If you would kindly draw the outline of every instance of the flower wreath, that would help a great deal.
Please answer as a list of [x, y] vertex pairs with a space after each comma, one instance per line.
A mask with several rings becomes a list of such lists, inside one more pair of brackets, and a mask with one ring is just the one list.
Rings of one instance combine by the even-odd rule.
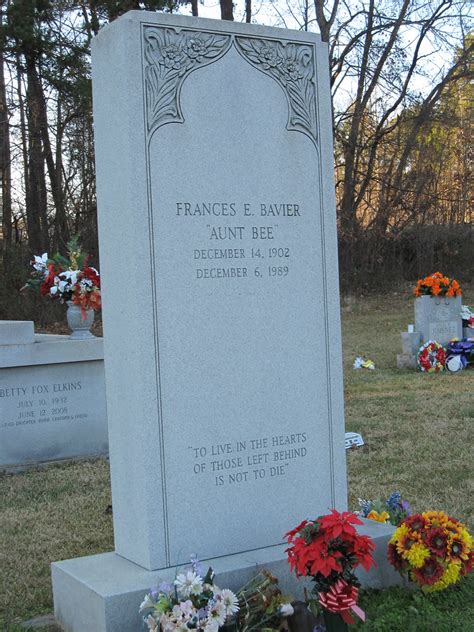
[[439, 343], [430, 340], [420, 347], [418, 354], [417, 361], [418, 367], [420, 371], [429, 373], [442, 371], [444, 369], [446, 360], [446, 354], [444, 348]]

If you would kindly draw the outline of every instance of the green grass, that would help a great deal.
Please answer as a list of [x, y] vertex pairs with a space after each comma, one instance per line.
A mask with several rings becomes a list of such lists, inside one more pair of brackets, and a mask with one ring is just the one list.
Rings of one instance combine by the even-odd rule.
[[458, 584], [445, 591], [424, 595], [420, 591], [395, 588], [383, 591], [364, 591], [361, 597], [360, 604], [367, 616], [366, 624], [359, 624], [356, 629], [371, 632], [467, 632], [474, 630], [474, 576], [472, 574]]
[[[413, 319], [413, 302], [405, 294], [354, 299], [342, 302], [346, 421], [347, 430], [361, 432], [367, 446], [348, 452], [349, 507], [356, 510], [358, 497], [371, 498], [384, 497], [398, 488], [416, 510], [443, 509], [474, 528], [474, 462], [472, 450], [474, 367], [460, 374], [428, 375], [396, 369], [396, 354], [400, 352], [400, 333]], [[111, 503], [108, 464], [104, 459], [64, 464], [12, 476], [0, 475], [0, 569], [2, 585], [0, 589], [0, 630], [17, 631], [19, 622], [53, 611], [49, 566], [52, 561], [113, 550], [112, 521], [106, 507]], [[446, 592], [425, 596], [416, 591], [396, 590], [364, 592], [362, 605], [370, 618], [364, 630], [404, 632], [474, 630], [474, 580], [472, 576]], [[376, 371], [352, 370], [355, 355], [369, 356], [376, 363]], [[474, 305], [474, 291], [469, 291], [465, 303]]]

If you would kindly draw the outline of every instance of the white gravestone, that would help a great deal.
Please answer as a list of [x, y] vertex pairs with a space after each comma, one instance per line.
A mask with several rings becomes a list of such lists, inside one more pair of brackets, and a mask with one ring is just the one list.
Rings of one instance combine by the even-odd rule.
[[73, 342], [67, 336], [35, 335], [32, 343], [0, 346], [0, 470], [13, 471], [46, 462], [64, 459], [106, 454], [108, 447], [102, 339], [98, 338], [89, 341]]
[[[316, 34], [133, 11], [104, 28], [93, 43], [93, 75], [101, 266], [104, 302], [106, 380], [116, 553], [53, 564], [56, 615], [69, 630], [113, 629], [110, 603], [120, 595], [120, 630], [133, 629], [142, 584], [145, 591], [157, 577], [174, 576], [175, 566], [188, 562], [191, 552], [208, 561], [231, 583], [243, 578], [242, 569], [253, 574], [256, 563], [286, 567], [283, 534], [304, 518], [325, 513], [332, 507], [347, 508], [336, 230], [327, 47]], [[102, 595], [104, 624], [93, 620], [78, 624], [80, 607], [71, 615], [73, 594], [81, 602]]]
[[422, 296], [415, 299], [415, 331], [421, 334], [422, 343], [432, 340], [444, 345], [454, 338], [462, 338], [463, 335], [461, 313], [462, 300], [461, 297], [429, 296]]
[[32, 344], [34, 341], [34, 325], [33, 321], [22, 321], [0, 320], [0, 346], [27, 344]]

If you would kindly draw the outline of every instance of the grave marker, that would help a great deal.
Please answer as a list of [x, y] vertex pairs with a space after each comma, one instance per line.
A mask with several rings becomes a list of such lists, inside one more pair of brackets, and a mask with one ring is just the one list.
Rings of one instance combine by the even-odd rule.
[[337, 252], [327, 48], [315, 34], [168, 15], [131, 12], [101, 30], [93, 45], [93, 78], [107, 396], [116, 553], [53, 564], [56, 614], [68, 629], [83, 630], [71, 602], [100, 598], [105, 627], [91, 620], [97, 630], [114, 629], [108, 603], [121, 599], [121, 630], [132, 629], [133, 605], [158, 577], [163, 578], [195, 553], [211, 562], [225, 584], [236, 585], [255, 571], [255, 564], [263, 564], [279, 573], [287, 567], [282, 540], [285, 531], [304, 518], [347, 507]]

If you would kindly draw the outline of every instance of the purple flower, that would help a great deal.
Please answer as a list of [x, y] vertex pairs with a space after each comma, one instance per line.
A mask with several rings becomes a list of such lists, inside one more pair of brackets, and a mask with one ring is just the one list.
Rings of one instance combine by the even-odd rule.
[[161, 582], [159, 586], [158, 587], [158, 591], [162, 593], [171, 593], [173, 589], [173, 585], [171, 583], [167, 582]]
[[409, 502], [405, 500], [404, 499], [401, 503], [402, 509], [406, 512], [407, 516], [410, 516], [411, 514], [411, 508]]
[[198, 609], [196, 613], [198, 620], [201, 620], [206, 618], [208, 613], [206, 608], [205, 607]]
[[199, 560], [196, 554], [191, 554], [190, 558], [192, 570], [194, 571], [194, 573], [202, 577], [206, 576], [205, 575], [205, 570], [203, 566]]

